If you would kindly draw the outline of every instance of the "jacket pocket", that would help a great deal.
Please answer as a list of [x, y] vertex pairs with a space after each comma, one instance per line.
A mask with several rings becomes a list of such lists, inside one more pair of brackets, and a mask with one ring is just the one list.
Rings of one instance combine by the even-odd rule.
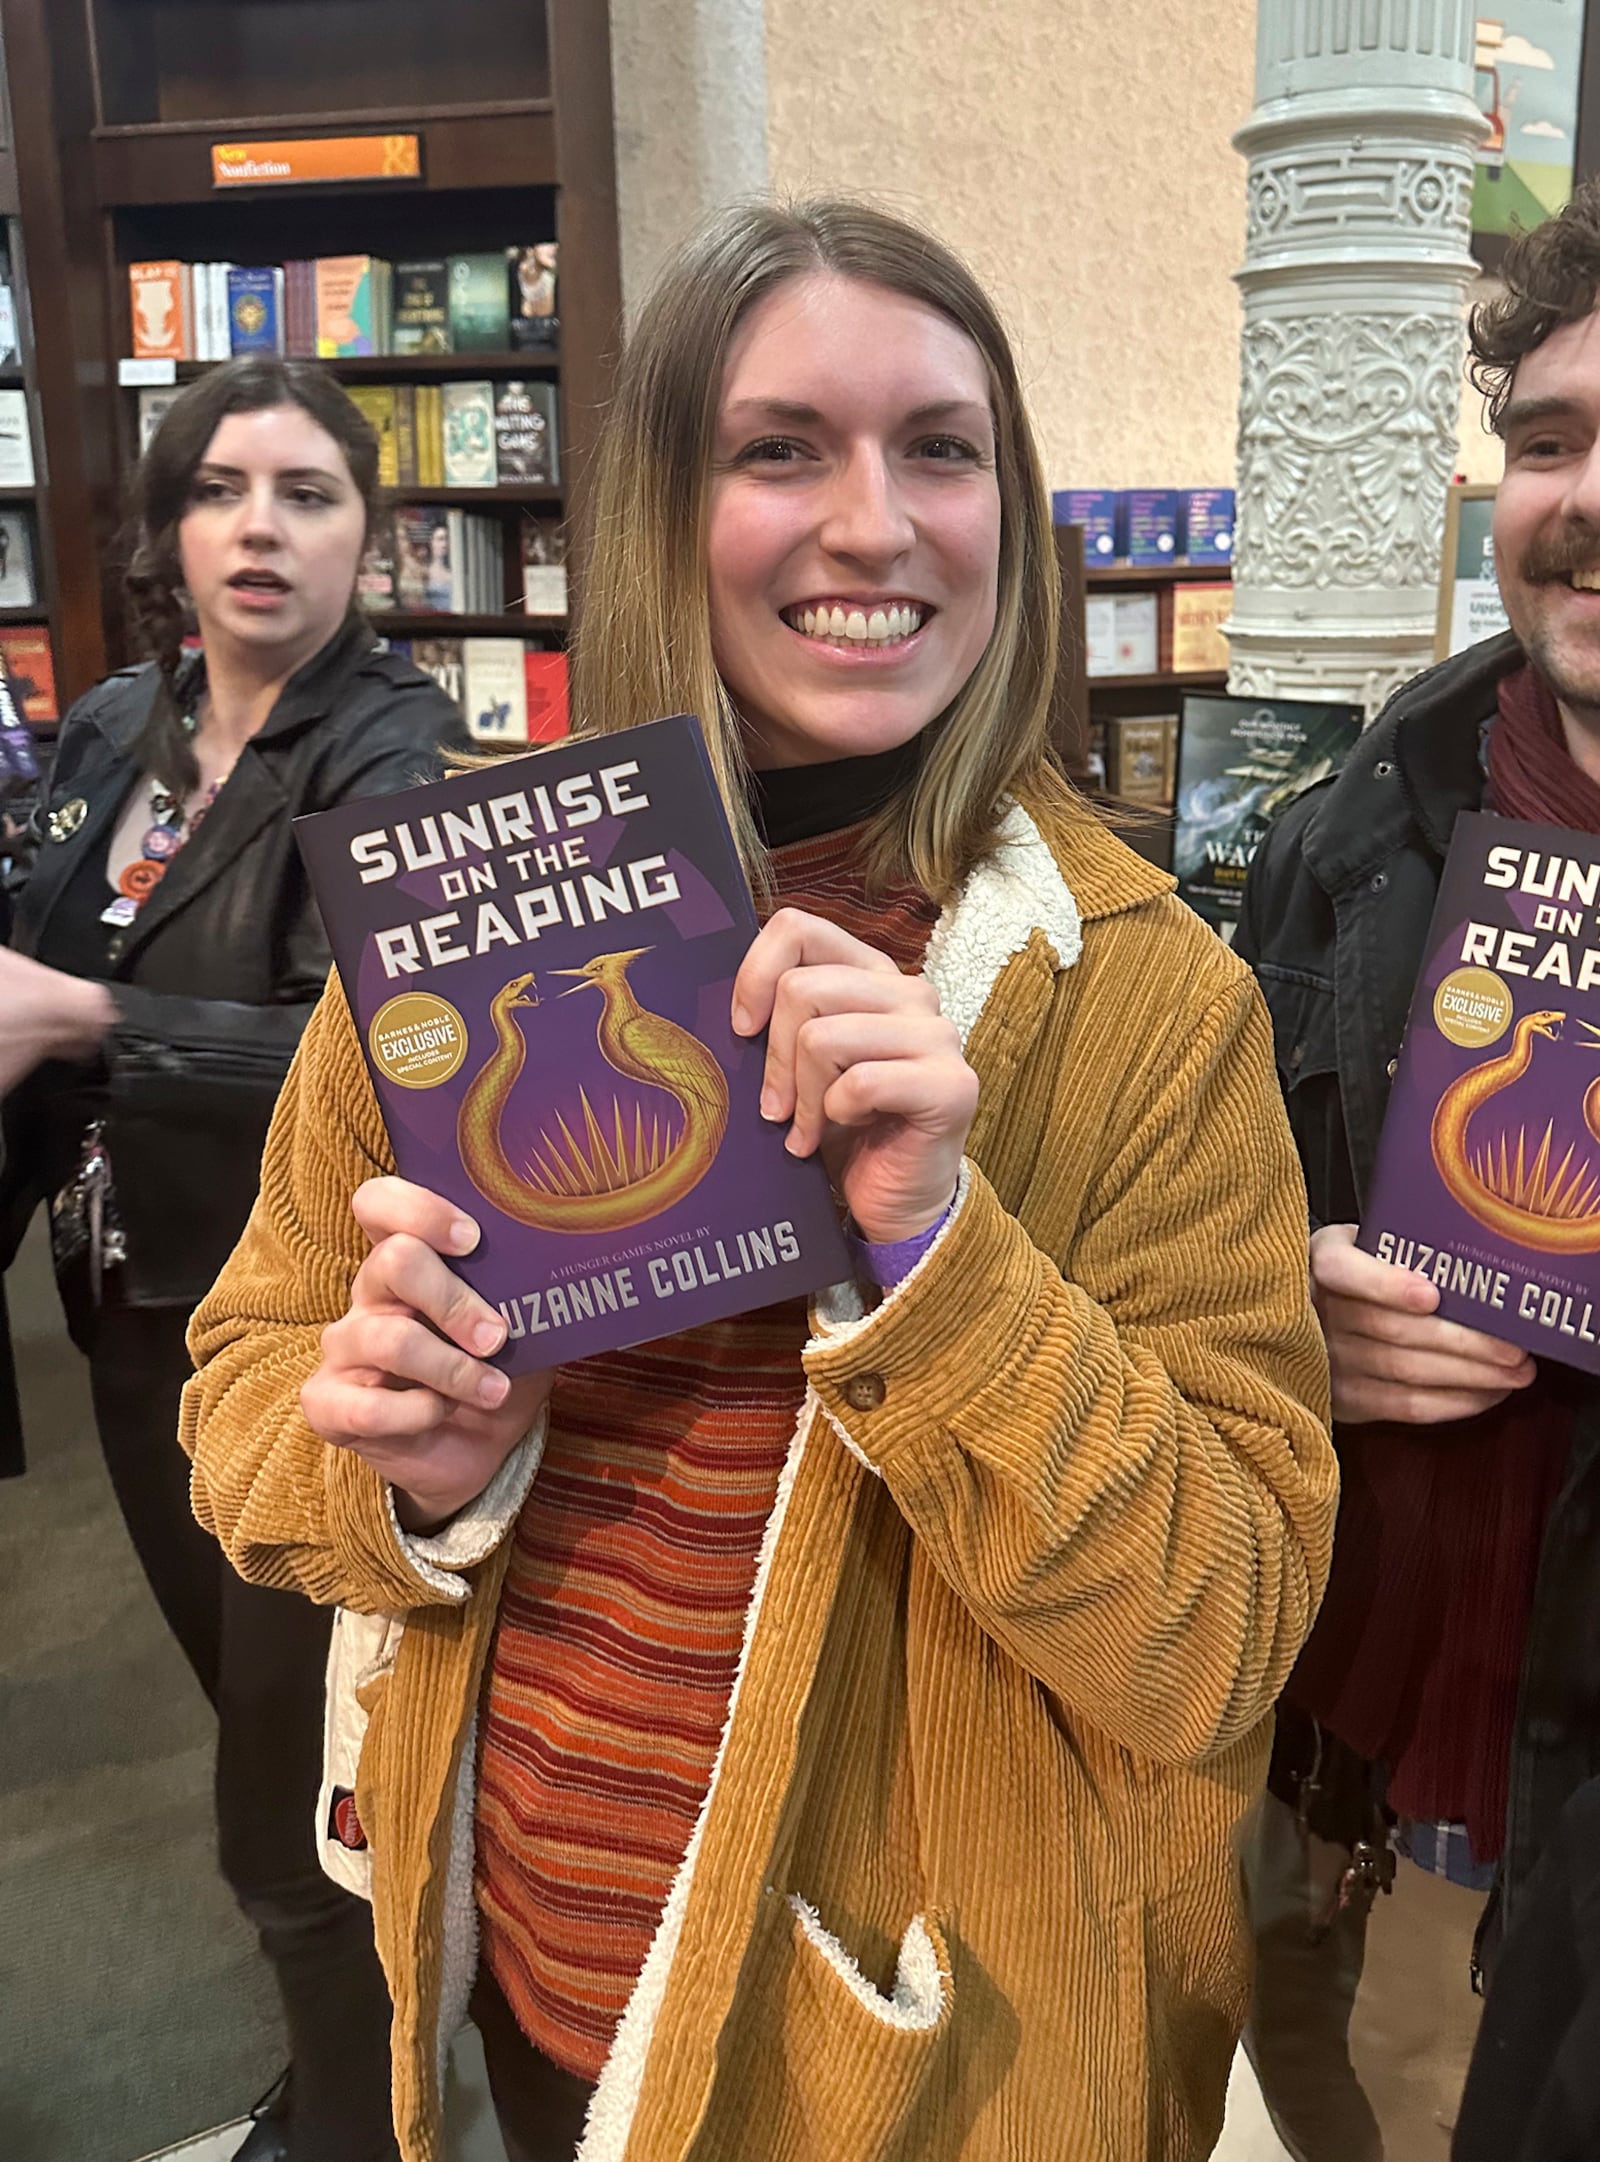
[[405, 1624], [398, 1615], [363, 1615], [336, 1609], [325, 1678], [323, 1773], [317, 1802], [316, 1847], [325, 1874], [344, 1888], [370, 1901], [372, 1860], [365, 1829], [371, 1818], [370, 1806], [358, 1809], [356, 1796], [371, 1720], [392, 1672]]
[[887, 1991], [879, 1990], [806, 1900], [790, 1895], [793, 1961], [784, 2029], [787, 2079], [806, 2126], [809, 2151], [834, 2162], [909, 2162], [927, 2152], [947, 2067], [954, 2006], [951, 1958], [944, 1930], [933, 1915], [915, 1915], [904, 1932], [893, 1979]]

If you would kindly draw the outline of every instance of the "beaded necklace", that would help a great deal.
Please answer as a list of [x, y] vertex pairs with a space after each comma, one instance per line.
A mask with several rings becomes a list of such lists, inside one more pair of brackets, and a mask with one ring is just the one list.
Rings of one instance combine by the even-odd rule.
[[[186, 813], [179, 798], [162, 782], [152, 777], [147, 788], [150, 822], [141, 838], [141, 856], [126, 866], [119, 878], [117, 895], [101, 913], [100, 922], [118, 928], [130, 926], [184, 844], [191, 839], [230, 775], [226, 772], [216, 779], [196, 807]], [[184, 717], [183, 728], [192, 738], [198, 725], [193, 713]]]

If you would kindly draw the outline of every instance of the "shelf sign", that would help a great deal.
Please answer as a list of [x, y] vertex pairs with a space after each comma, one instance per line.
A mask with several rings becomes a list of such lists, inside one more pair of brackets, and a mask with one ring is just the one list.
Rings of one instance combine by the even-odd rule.
[[421, 178], [420, 139], [416, 134], [307, 138], [278, 141], [212, 145], [213, 178], [216, 189], [369, 180], [415, 180]]

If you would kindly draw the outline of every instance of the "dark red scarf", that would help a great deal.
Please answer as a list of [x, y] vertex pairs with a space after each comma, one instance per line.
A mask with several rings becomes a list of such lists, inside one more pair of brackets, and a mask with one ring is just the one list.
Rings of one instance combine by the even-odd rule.
[[[1358, 1752], [1390, 1766], [1388, 1802], [1404, 1816], [1466, 1822], [1477, 1860], [1498, 1859], [1503, 1841], [1510, 1746], [1542, 1535], [1560, 1483], [1583, 1376], [1546, 1363], [1531, 1386], [1475, 1420], [1442, 1428], [1370, 1424], [1340, 1429], [1342, 1489], [1333, 1581], [1288, 1694]], [[1497, 720], [1489, 733], [1487, 807], [1503, 816], [1600, 832], [1600, 787], [1568, 754], [1556, 701], [1547, 684], [1527, 665], [1501, 680]]]
[[1498, 717], [1488, 737], [1488, 807], [1508, 818], [1561, 825], [1600, 835], [1600, 784], [1575, 763], [1568, 749], [1559, 709], [1550, 687], [1529, 663], [1500, 680]]

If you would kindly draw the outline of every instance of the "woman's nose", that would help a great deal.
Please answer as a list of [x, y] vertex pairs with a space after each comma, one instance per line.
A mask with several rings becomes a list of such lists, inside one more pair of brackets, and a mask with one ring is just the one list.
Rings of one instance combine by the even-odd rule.
[[281, 508], [276, 491], [269, 483], [249, 488], [244, 499], [245, 520], [244, 526], [246, 539], [277, 542], [282, 538]]
[[914, 539], [914, 529], [900, 485], [886, 456], [879, 449], [857, 451], [841, 466], [831, 488], [822, 537], [831, 553], [872, 561], [891, 560], [904, 553]]

